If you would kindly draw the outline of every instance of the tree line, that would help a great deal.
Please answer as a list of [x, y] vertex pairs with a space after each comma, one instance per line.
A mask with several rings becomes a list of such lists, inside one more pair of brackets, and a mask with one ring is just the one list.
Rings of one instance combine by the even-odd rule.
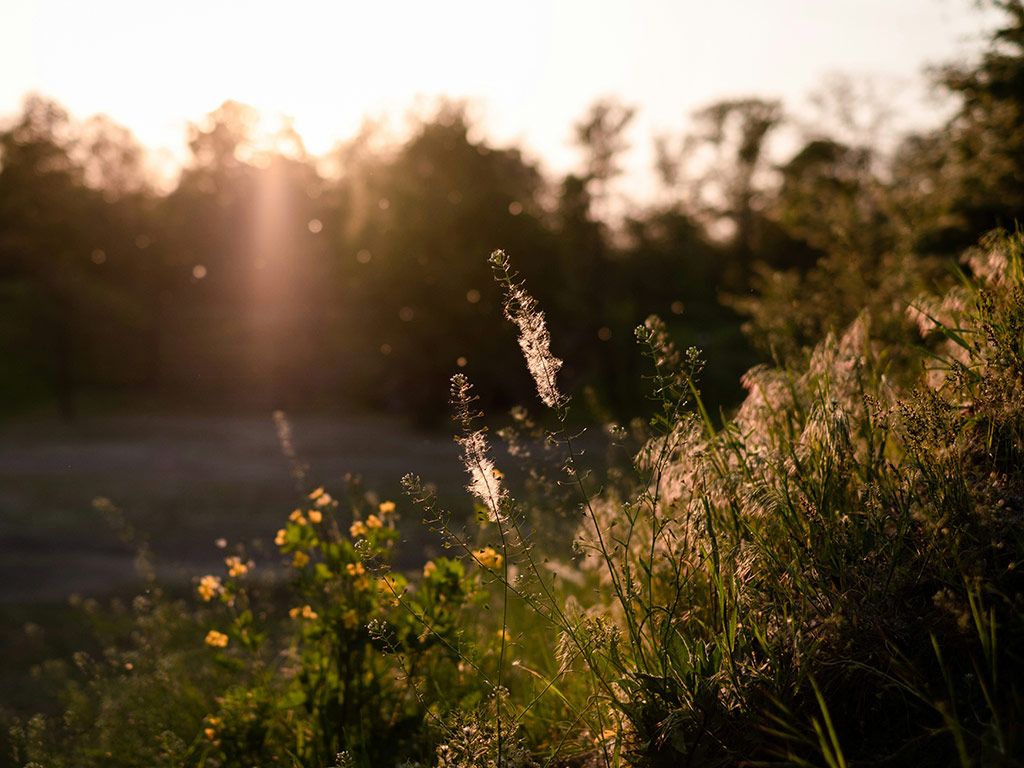
[[908, 340], [904, 311], [916, 288], [949, 278], [949, 265], [988, 229], [1016, 227], [1024, 211], [1024, 14], [1020, 0], [996, 1], [1005, 21], [976, 62], [937, 71], [936, 82], [956, 100], [957, 110], [944, 124], [886, 147], [855, 131], [805, 129], [795, 150], [780, 160], [767, 151], [773, 138], [799, 122], [777, 101], [755, 98], [720, 101], [695, 113], [688, 133], [658, 139], [659, 203], [630, 209], [613, 224], [606, 215], [634, 110], [615, 100], [598, 101], [573, 128], [582, 159], [578, 171], [555, 179], [513, 146], [501, 147], [478, 137], [463, 105], [444, 101], [396, 142], [369, 126], [324, 157], [312, 157], [289, 124], [269, 136], [257, 130], [255, 110], [230, 100], [189, 128], [189, 159], [171, 191], [158, 191], [146, 172], [145, 153], [126, 129], [101, 116], [79, 121], [49, 98], [32, 94], [0, 134], [0, 406], [6, 412], [53, 403], [66, 419], [95, 398], [181, 405], [306, 409], [368, 407], [404, 414], [426, 425], [445, 418], [448, 377], [461, 369], [499, 406], [528, 399], [531, 383], [513, 365], [515, 340], [503, 317], [486, 258], [497, 247], [509, 252], [546, 313], [569, 388], [592, 384], [595, 406], [613, 415], [636, 409], [640, 362], [631, 330], [651, 312], [661, 314], [679, 344], [700, 346], [711, 361], [703, 382], [707, 401], [725, 407], [739, 399], [739, 374], [761, 357], [797, 360], [818, 339], [868, 308], [876, 338]]

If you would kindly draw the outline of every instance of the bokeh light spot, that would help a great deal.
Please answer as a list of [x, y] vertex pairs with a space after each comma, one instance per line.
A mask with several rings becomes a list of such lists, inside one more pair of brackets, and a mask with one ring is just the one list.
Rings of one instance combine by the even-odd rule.
[[509, 213], [513, 216], [517, 216], [521, 214], [523, 210], [523, 207], [521, 203], [517, 201], [513, 201], [513, 202], [509, 204], [508, 209]]
[[365, 249], [362, 249], [356, 253], [356, 258], [358, 262], [364, 264], [369, 263], [372, 257], [371, 252]]
[[314, 234], [321, 232], [323, 228], [323, 224], [319, 219], [314, 218], [309, 221], [308, 226], [309, 231]]
[[468, 290], [466, 294], [466, 301], [472, 304], [477, 304], [481, 298], [481, 294], [476, 288]]
[[195, 280], [201, 280], [207, 276], [207, 269], [203, 264], [198, 264], [193, 267], [192, 271], [192, 275]]

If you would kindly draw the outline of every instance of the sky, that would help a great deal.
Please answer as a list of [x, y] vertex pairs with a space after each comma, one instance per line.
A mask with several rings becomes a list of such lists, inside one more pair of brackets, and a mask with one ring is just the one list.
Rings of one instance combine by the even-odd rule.
[[612, 95], [637, 108], [626, 165], [639, 185], [649, 184], [653, 135], [682, 135], [692, 111], [719, 98], [754, 95], [782, 99], [790, 111], [816, 120], [806, 98], [838, 73], [872, 86], [881, 101], [897, 112], [896, 128], [936, 121], [940, 107], [928, 102], [924, 67], [976, 56], [993, 21], [968, 0], [518, 0], [514, 3], [485, 0], [291, 0], [287, 3], [258, 0], [0, 0], [0, 116], [14, 116], [25, 93], [36, 90], [59, 101], [78, 119], [102, 112], [131, 129], [143, 144], [184, 159], [187, 127], [230, 97], [269, 113], [289, 114], [312, 153], [323, 153], [336, 141], [355, 134], [364, 116], [390, 119], [398, 131], [408, 110], [441, 94], [468, 100], [482, 135], [497, 144], [518, 143], [550, 173], [570, 171], [580, 160], [571, 143], [573, 125], [596, 99]]

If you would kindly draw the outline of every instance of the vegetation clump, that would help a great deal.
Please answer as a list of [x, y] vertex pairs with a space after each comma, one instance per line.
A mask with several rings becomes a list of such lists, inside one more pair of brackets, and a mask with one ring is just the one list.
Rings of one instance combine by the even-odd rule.
[[[1021, 763], [1021, 664], [1017, 650], [1024, 639], [1024, 589], [1019, 572], [1024, 494], [1024, 237], [993, 235], [969, 255], [971, 274], [943, 296], [916, 300], [906, 314], [922, 331], [920, 375], [907, 387], [891, 374], [885, 346], [873, 342], [869, 315], [818, 344], [803, 370], [758, 366], [743, 378], [748, 396], [734, 417], [721, 424], [705, 411], [699, 385], [700, 355], [677, 351], [663, 323], [652, 316], [636, 333], [651, 366], [652, 417], [632, 430], [611, 428], [610, 455], [634, 456], [602, 467], [584, 463], [583, 439], [567, 430], [573, 401], [557, 387], [558, 362], [542, 316], [502, 252], [490, 259], [553, 429], [540, 429], [520, 410], [508, 455], [525, 459], [529, 473], [502, 468], [477, 420], [469, 381], [458, 374], [451, 387], [477, 522], [460, 528], [421, 479], [408, 476], [404, 485], [449, 549], [413, 574], [392, 567], [399, 535], [398, 506], [354, 492], [344, 503], [320, 487], [304, 497], [273, 540], [287, 583], [259, 580], [264, 565], [243, 548], [225, 558], [225, 574], [201, 576], [188, 605], [155, 591], [135, 603], [128, 636], [98, 658], [80, 656], [74, 670], [48, 669], [63, 678], [67, 715], [59, 722], [38, 718], [13, 728], [18, 764], [73, 765], [234, 765], [637, 766], [769, 764], [818, 765], [1008, 765]], [[550, 519], [569, 505], [571, 537], [554, 541]]]

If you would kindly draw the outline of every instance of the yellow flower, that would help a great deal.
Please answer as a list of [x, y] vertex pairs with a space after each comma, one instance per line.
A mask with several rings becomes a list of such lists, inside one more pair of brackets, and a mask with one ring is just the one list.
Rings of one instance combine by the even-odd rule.
[[199, 594], [204, 602], [209, 602], [222, 591], [221, 579], [212, 575], [204, 575], [201, 579], [198, 589]]
[[322, 512], [318, 510], [312, 510], [308, 512], [309, 521], [315, 524], [319, 524], [322, 520]]
[[490, 471], [493, 477], [500, 480], [504, 478], [504, 473], [499, 470], [495, 468]]
[[300, 608], [296, 607], [289, 610], [289, 616], [292, 618], [296, 618], [301, 617], [305, 619], [312, 620], [318, 618], [318, 614], [307, 604]]
[[475, 561], [482, 567], [489, 570], [495, 570], [501, 567], [503, 563], [503, 556], [495, 551], [493, 547], [489, 546], [481, 549], [474, 550], [472, 554]]
[[286, 529], [278, 529], [274, 542], [278, 547], [283, 546], [286, 542]]
[[216, 730], [212, 727], [208, 727], [204, 729], [204, 733], [207, 738], [211, 740], [215, 738], [216, 734]]
[[379, 511], [382, 515], [386, 515], [394, 513], [396, 506], [394, 502], [390, 501], [386, 501], [379, 504]]
[[326, 493], [322, 493], [314, 502], [316, 507], [323, 507], [331, 504], [333, 500], [331, 496]]
[[403, 590], [402, 586], [398, 579], [395, 575], [389, 574], [377, 580], [377, 588], [379, 593], [382, 597], [389, 598], [390, 605], [397, 606], [399, 603], [399, 599]]
[[305, 566], [309, 561], [309, 556], [304, 552], [300, 551], [296, 551], [294, 555], [293, 561], [293, 565], [298, 568]]
[[346, 565], [346, 570], [349, 575], [354, 576], [360, 576], [365, 574], [365, 568], [362, 563], [351, 563]]
[[353, 609], [349, 609], [342, 614], [342, 621], [346, 628], [351, 629], [355, 628], [357, 626], [359, 619], [357, 612]]
[[228, 643], [228, 636], [215, 630], [210, 630], [205, 638], [205, 643], [210, 646], [224, 648]]
[[426, 562], [423, 568], [423, 574], [424, 578], [429, 578], [430, 575], [437, 570], [436, 564], [431, 560]]
[[369, 577], [364, 574], [358, 578], [355, 582], [354, 586], [356, 590], [363, 591], [367, 590], [370, 586], [370, 582]]
[[355, 538], [366, 536], [367, 532], [366, 526], [360, 521], [355, 521], [350, 528], [350, 535]]
[[324, 494], [324, 488], [321, 486], [310, 493], [308, 498], [315, 500]]
[[371, 528], [380, 528], [383, 524], [381, 520], [376, 515], [372, 514], [367, 517], [366, 523], [366, 527]]
[[239, 556], [233, 556], [225, 559], [225, 563], [229, 570], [229, 576], [233, 578], [246, 574], [250, 568], [249, 564], [242, 562]]
[[303, 515], [300, 509], [296, 509], [289, 515], [289, 520], [296, 522], [297, 525], [302, 526], [307, 525], [307, 520]]

